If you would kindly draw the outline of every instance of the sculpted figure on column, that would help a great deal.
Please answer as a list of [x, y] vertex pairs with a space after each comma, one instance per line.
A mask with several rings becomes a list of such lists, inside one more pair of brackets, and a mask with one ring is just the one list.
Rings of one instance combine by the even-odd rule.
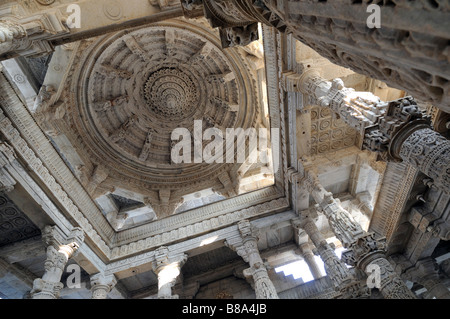
[[84, 234], [81, 228], [76, 227], [75, 226], [67, 237], [63, 233], [57, 226], [45, 226], [42, 236], [47, 246], [47, 258], [44, 265], [45, 269], [45, 273], [42, 278], [35, 279], [33, 283], [33, 288], [30, 293], [33, 299], [57, 299], [59, 296], [59, 291], [63, 288], [64, 284], [60, 282], [61, 276], [68, 261], [76, 252], [84, 240]]

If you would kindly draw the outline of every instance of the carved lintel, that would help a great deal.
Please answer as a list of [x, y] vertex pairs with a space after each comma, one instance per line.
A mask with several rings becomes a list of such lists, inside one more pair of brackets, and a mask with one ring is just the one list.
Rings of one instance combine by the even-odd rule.
[[438, 270], [439, 268], [436, 262], [433, 258], [429, 257], [420, 260], [416, 262], [415, 266], [406, 270], [402, 277], [404, 277], [411, 281], [416, 282], [424, 286], [427, 290], [425, 299], [430, 299], [434, 297], [437, 299], [450, 299], [450, 292], [440, 278]]

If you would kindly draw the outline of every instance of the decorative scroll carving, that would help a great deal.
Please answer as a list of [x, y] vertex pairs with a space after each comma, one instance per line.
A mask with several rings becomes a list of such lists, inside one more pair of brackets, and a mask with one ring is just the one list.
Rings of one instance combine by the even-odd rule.
[[[448, 110], [449, 71], [442, 71], [442, 66], [449, 56], [439, 54], [448, 44], [438, 50], [440, 43], [448, 43], [448, 35], [442, 32], [442, 24], [433, 23], [433, 14], [437, 12], [448, 17], [448, 13], [440, 5], [430, 10], [428, 1], [394, 3], [392, 6], [384, 6], [384, 18], [383, 27], [369, 32], [366, 25], [367, 16], [365, 3], [342, 0], [332, 6], [321, 3], [313, 3], [307, 0], [299, 1], [284, 1], [280, 4], [274, 1], [264, 1], [268, 8], [279, 15], [289, 28], [295, 38], [308, 45], [320, 54], [334, 63], [351, 69], [358, 73], [380, 80], [391, 86], [403, 89], [421, 100], [430, 101], [444, 110]], [[419, 12], [423, 22], [418, 24], [423, 27], [405, 32], [404, 23], [409, 23], [410, 14]], [[422, 23], [427, 25], [426, 29]]]

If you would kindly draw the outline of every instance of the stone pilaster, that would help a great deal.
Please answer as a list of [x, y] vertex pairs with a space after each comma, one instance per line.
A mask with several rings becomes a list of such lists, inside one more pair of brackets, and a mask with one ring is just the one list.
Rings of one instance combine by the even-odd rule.
[[244, 270], [243, 273], [246, 278], [253, 278], [255, 293], [257, 299], [278, 299], [278, 295], [274, 286], [268, 275], [267, 268], [260, 255], [257, 244], [258, 238], [258, 232], [248, 220], [244, 220], [238, 223], [238, 228], [241, 236], [237, 242], [230, 242], [228, 239], [225, 243], [228, 247], [236, 251], [238, 255], [242, 257], [245, 261], [249, 263], [250, 267]]
[[435, 261], [431, 257], [416, 261], [415, 266], [407, 270], [404, 275], [407, 278], [411, 281], [419, 283], [427, 289], [425, 296], [426, 299], [431, 299], [434, 297], [437, 299], [450, 299], [450, 292], [446, 286], [442, 282], [439, 275], [438, 271], [438, 267]]
[[74, 228], [66, 238], [62, 232], [57, 226], [45, 226], [42, 236], [44, 241], [48, 245], [46, 250], [47, 258], [44, 265], [45, 269], [45, 272], [42, 278], [35, 279], [33, 283], [33, 288], [30, 293], [33, 299], [57, 299], [59, 296], [59, 291], [65, 286], [60, 281], [64, 269], [69, 259], [74, 256], [84, 239], [83, 231], [79, 227]]
[[114, 275], [110, 275], [106, 276], [102, 273], [98, 273], [90, 277], [92, 295], [92, 299], [107, 299], [107, 297], [108, 293], [112, 290], [117, 283], [117, 279]]
[[174, 255], [169, 252], [168, 248], [163, 246], [159, 248], [155, 251], [155, 261], [153, 265], [153, 271], [157, 274], [158, 278], [158, 299], [178, 299], [179, 295], [172, 295], [172, 288], [175, 284], [181, 272], [181, 268], [187, 260], [187, 254], [178, 254]]

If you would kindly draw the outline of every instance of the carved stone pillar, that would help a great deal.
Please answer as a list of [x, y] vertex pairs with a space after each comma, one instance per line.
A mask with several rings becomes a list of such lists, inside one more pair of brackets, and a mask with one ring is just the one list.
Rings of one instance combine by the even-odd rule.
[[249, 263], [250, 267], [244, 270], [244, 276], [253, 279], [255, 292], [257, 299], [278, 299], [278, 295], [274, 286], [268, 275], [267, 268], [261, 257], [257, 246], [258, 236], [257, 230], [254, 228], [248, 220], [244, 220], [238, 223], [238, 226], [241, 237], [237, 242], [226, 241], [226, 245], [237, 252], [244, 260]]
[[423, 112], [412, 97], [407, 97], [389, 102], [384, 102], [370, 92], [357, 92], [353, 89], [344, 87], [342, 80], [336, 79], [330, 82], [324, 79], [313, 69], [300, 75], [294, 73], [286, 74], [284, 78], [284, 84], [287, 90], [299, 91], [310, 96], [315, 104], [324, 107], [328, 107], [350, 126], [357, 130], [363, 139], [362, 148], [377, 152], [387, 160], [394, 161], [404, 161], [412, 165], [434, 180], [434, 184], [446, 193], [450, 193], [450, 141], [440, 134], [432, 130], [430, 123], [430, 117]]
[[158, 278], [158, 299], [178, 299], [179, 295], [172, 295], [172, 288], [175, 284], [177, 279], [181, 272], [181, 268], [187, 259], [187, 255], [183, 254], [171, 255], [167, 247], [161, 247], [156, 250], [155, 255], [155, 262], [153, 265], [153, 271], [157, 274]]
[[450, 141], [430, 128], [423, 128], [415, 131], [405, 139], [401, 146], [399, 156], [406, 162], [416, 167], [426, 175], [433, 179], [434, 184], [447, 193], [449, 192], [450, 188]]
[[315, 259], [314, 254], [309, 244], [310, 243], [304, 243], [300, 245], [300, 250], [302, 255], [310, 270], [312, 275], [313, 275], [314, 279], [318, 279], [322, 277], [323, 276], [321, 271]]
[[59, 291], [63, 288], [64, 284], [60, 282], [61, 276], [68, 261], [74, 254], [77, 251], [84, 239], [83, 231], [77, 227], [72, 230], [67, 238], [57, 226], [45, 226], [42, 236], [44, 241], [48, 246], [46, 251], [47, 255], [47, 258], [44, 265], [45, 269], [45, 272], [42, 278], [35, 279], [33, 283], [33, 288], [30, 293], [33, 299], [57, 299], [59, 296]]
[[116, 284], [117, 280], [114, 275], [105, 276], [105, 275], [101, 273], [98, 273], [90, 277], [92, 295], [92, 299], [107, 299], [107, 295], [113, 288]]
[[342, 208], [339, 201], [333, 198], [332, 194], [326, 191], [321, 184], [316, 174], [311, 170], [305, 170], [303, 166], [303, 182], [328, 220], [331, 228], [337, 237], [348, 250], [342, 254], [342, 260], [349, 265], [357, 267], [365, 272], [368, 276], [372, 276], [373, 267], [379, 268], [381, 286], [379, 288], [383, 296], [387, 299], [396, 299], [400, 298], [405, 299], [415, 298], [414, 294], [407, 287], [396, 273], [391, 265], [385, 258], [385, 245], [383, 239], [375, 239], [374, 234], [365, 232], [346, 210]]
[[450, 292], [446, 286], [442, 282], [440, 278], [439, 279], [438, 267], [435, 261], [430, 257], [428, 258], [417, 261], [414, 267], [409, 269], [404, 273], [405, 277], [412, 281], [420, 284], [426, 288], [425, 299], [430, 299], [434, 297], [437, 299], [450, 299]]
[[334, 284], [334, 289], [342, 294], [342, 298], [347, 299], [352, 298], [365, 297], [366, 292], [362, 290], [359, 282], [353, 275], [344, 263], [338, 257], [335, 253], [333, 245], [328, 244], [322, 234], [321, 234], [314, 221], [311, 217], [305, 217], [301, 222], [292, 224], [296, 228], [303, 228], [315, 246], [319, 255], [324, 263], [325, 271]]

